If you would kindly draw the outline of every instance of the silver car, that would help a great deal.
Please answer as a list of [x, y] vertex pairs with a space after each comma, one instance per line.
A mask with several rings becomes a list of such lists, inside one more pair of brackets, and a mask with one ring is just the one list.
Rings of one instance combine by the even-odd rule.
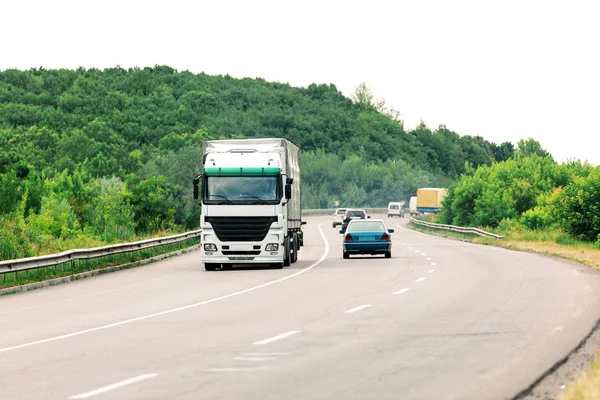
[[339, 208], [337, 209], [336, 209], [333, 215], [333, 228], [334, 228], [339, 225], [342, 225], [343, 220], [345, 214], [348, 209], [346, 208]]

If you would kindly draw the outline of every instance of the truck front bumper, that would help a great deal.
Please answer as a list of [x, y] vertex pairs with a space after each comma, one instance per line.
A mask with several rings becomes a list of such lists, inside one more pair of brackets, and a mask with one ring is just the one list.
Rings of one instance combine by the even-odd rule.
[[[283, 263], [285, 251], [285, 249], [280, 243], [277, 251], [269, 251], [265, 250], [267, 243], [262, 243], [259, 245], [255, 243], [230, 243], [226, 244], [218, 243], [216, 251], [207, 251], [203, 244], [201, 252], [203, 263], [232, 264], [268, 264]], [[257, 246], [260, 246], [260, 249], [256, 249]]]

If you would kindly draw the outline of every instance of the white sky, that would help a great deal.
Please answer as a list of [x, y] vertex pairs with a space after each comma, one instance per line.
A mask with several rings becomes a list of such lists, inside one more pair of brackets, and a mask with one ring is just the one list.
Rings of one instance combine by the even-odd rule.
[[600, 107], [600, 1], [493, 1], [475, 0], [350, 1], [174, 0], [152, 1], [116, 0], [0, 0], [0, 69], [59, 68], [168, 65], [176, 69], [237, 77], [257, 77], [303, 87], [313, 83], [332, 83], [348, 97], [359, 83], [365, 82], [375, 96], [401, 112], [406, 128], [414, 128], [422, 118], [431, 129], [443, 124], [460, 134], [478, 135], [497, 143], [534, 137], [561, 162], [574, 157], [600, 165], [600, 125], [597, 120]]

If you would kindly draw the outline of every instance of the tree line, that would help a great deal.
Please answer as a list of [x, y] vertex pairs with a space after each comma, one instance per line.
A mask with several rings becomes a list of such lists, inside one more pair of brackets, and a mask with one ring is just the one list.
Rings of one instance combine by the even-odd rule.
[[302, 203], [304, 208], [331, 207], [335, 199], [354, 206], [384, 206], [388, 201], [407, 199], [420, 186], [447, 185], [467, 170], [510, 159], [516, 151], [511, 143], [494, 144], [477, 136], [462, 136], [442, 126], [432, 130], [423, 123], [413, 129], [405, 129], [398, 113], [373, 100], [363, 85], [352, 99], [346, 97], [333, 85], [310, 85], [304, 89], [258, 79], [237, 79], [175, 70], [166, 65], [152, 68], [52, 70], [44, 69], [0, 71], [0, 225], [0, 258], [37, 254], [49, 243], [96, 241], [102, 243], [126, 240], [163, 231], [191, 229], [198, 226], [199, 209], [191, 200], [191, 179], [199, 171], [201, 142], [207, 139], [281, 137], [289, 139], [302, 149], [303, 192]]
[[497, 227], [506, 231], [525, 228], [530, 230], [559, 229], [581, 240], [600, 243], [600, 167], [576, 160], [558, 164], [534, 139], [520, 141], [513, 159], [469, 169], [450, 186], [447, 197], [443, 200], [443, 207], [437, 219], [442, 223], [467, 226]]

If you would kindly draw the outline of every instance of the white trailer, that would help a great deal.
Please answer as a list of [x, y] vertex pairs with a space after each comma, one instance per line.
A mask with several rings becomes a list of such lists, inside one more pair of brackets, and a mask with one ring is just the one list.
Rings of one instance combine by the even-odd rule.
[[194, 199], [201, 198], [202, 211], [200, 219], [202, 260], [207, 271], [212, 271], [218, 268], [229, 268], [236, 264], [266, 264], [273, 268], [281, 268], [297, 261], [298, 251], [303, 244], [303, 238], [300, 201], [301, 176], [300, 171], [300, 153], [298, 147], [286, 139], [265, 139], [213, 140], [203, 142], [203, 172], [194, 179]]

